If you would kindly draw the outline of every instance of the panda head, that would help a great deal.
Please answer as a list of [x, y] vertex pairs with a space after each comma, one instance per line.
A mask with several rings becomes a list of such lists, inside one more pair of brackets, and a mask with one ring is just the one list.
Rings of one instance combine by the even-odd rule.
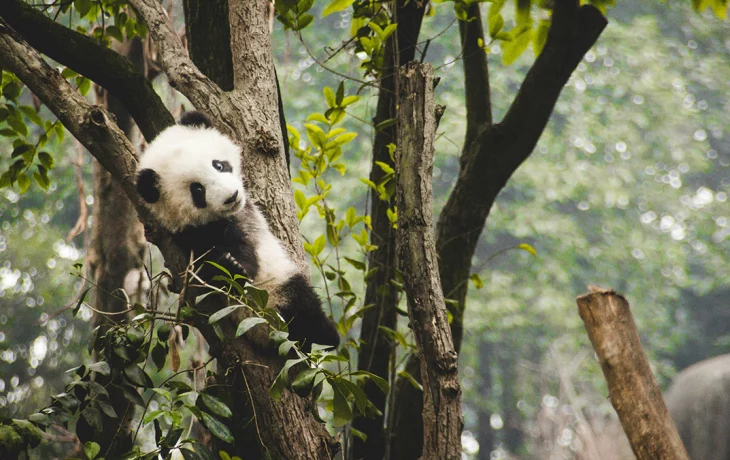
[[142, 156], [137, 177], [137, 189], [149, 208], [164, 227], [170, 231], [177, 232], [187, 227], [202, 225], [231, 216], [245, 204], [246, 198], [241, 174], [240, 149], [231, 139], [214, 129], [208, 117], [200, 112], [187, 112], [179, 123], [166, 129], [151, 142]]

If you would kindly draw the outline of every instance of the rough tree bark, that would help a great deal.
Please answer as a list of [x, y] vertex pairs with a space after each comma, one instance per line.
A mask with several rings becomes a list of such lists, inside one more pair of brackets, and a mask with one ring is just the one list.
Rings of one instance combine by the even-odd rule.
[[[368, 269], [378, 268], [367, 284], [364, 304], [373, 306], [363, 314], [360, 336], [362, 343], [358, 356], [358, 367], [390, 381], [390, 367], [392, 362], [393, 342], [380, 328], [396, 329], [398, 293], [391, 283], [395, 276], [396, 258], [395, 232], [387, 215], [389, 204], [381, 200], [377, 194], [370, 193], [370, 213], [372, 220], [371, 242], [379, 247], [368, 256]], [[390, 36], [386, 44], [384, 59], [385, 67], [382, 71], [376, 114], [373, 120], [374, 125], [396, 117], [395, 99], [398, 88], [397, 71], [400, 65], [413, 59], [426, 3], [402, 0], [396, 2], [394, 21], [398, 23], [396, 33]], [[368, 418], [356, 415], [352, 426], [367, 435], [366, 441], [355, 437], [353, 444], [353, 457], [377, 460], [384, 458], [386, 447], [384, 416], [386, 412], [386, 396], [372, 381], [366, 381], [364, 390], [368, 398], [381, 413]], [[382, 181], [385, 173], [376, 162], [383, 162], [392, 166], [388, 145], [395, 142], [396, 127], [391, 125], [376, 132], [373, 145], [370, 180], [377, 184]]]
[[399, 73], [400, 89], [397, 95], [398, 111], [398, 147], [396, 151], [396, 189], [398, 208], [398, 228], [396, 232], [399, 267], [403, 274], [408, 303], [408, 312], [421, 363], [421, 376], [423, 383], [423, 424], [424, 434], [423, 459], [461, 459], [461, 433], [463, 426], [461, 411], [461, 392], [458, 376], [457, 354], [454, 349], [439, 274], [433, 231], [432, 183], [434, 150], [433, 143], [437, 126], [435, 105], [433, 95], [434, 79], [431, 65], [412, 62], [401, 68]]
[[610, 398], [632, 447], [633, 452], [639, 460], [660, 459], [674, 459], [685, 460], [689, 458], [666, 407], [656, 380], [649, 367], [629, 305], [624, 297], [611, 290], [594, 289], [589, 293], [577, 298], [578, 310], [599, 361], [608, 385]]
[[[528, 158], [542, 133], [563, 87], [584, 55], [597, 40], [607, 23], [605, 17], [594, 7], [588, 4], [580, 6], [578, 0], [559, 0], [554, 3], [552, 20], [545, 46], [531, 67], [508, 111], [498, 124], [492, 121], [486, 57], [476, 41], [484, 35], [481, 21], [476, 19], [460, 24], [467, 102], [467, 128], [457, 181], [439, 217], [436, 242], [441, 280], [445, 296], [456, 301], [456, 306], [449, 306], [453, 317], [451, 326], [455, 349], [459, 353], [463, 334], [464, 311], [472, 258], [490, 210], [497, 196], [516, 169]], [[391, 458], [412, 459], [420, 457], [422, 437], [411, 430], [421, 412], [421, 396], [417, 390], [402, 378], [396, 385], [395, 407], [397, 422], [392, 428], [394, 434], [390, 451], [398, 454]], [[469, 18], [480, 18], [479, 3], [469, 6]], [[418, 368], [415, 356], [406, 364], [409, 372]]]
[[[304, 266], [304, 259], [283, 152], [283, 144], [277, 116], [277, 101], [266, 14], [267, 6], [264, 2], [235, 1], [229, 5], [237, 33], [232, 38], [234, 59], [234, 91], [226, 93], [199, 71], [191, 61], [160, 4], [154, 0], [130, 0], [147, 25], [151, 36], [157, 43], [160, 60], [171, 84], [185, 95], [198, 109], [206, 111], [216, 119], [218, 128], [236, 140], [242, 147], [243, 162], [249, 166], [244, 171], [252, 198], [258, 199], [274, 231], [298, 262]], [[160, 249], [171, 272], [176, 275], [184, 270], [186, 258], [171, 242], [169, 235], [157, 227], [144, 208], [134, 186], [137, 158], [135, 150], [104, 110], [92, 106], [30, 47], [6, 22], [0, 23], [0, 65], [18, 76], [117, 180], [135, 206], [142, 221]], [[197, 325], [211, 345], [211, 353], [218, 358], [224, 369], [232, 368], [245, 375], [251, 394], [261, 435], [259, 448], [275, 458], [330, 458], [339, 446], [307, 410], [307, 402], [286, 391], [280, 403], [276, 405], [267, 395], [280, 363], [276, 356], [255, 348], [242, 339], [220, 342], [202, 319]], [[84, 57], [104, 70], [103, 60], [94, 58], [105, 55], [90, 47]], [[237, 449], [248, 458], [257, 455], [250, 444]], [[111, 84], [107, 89], [125, 103], [124, 93]], [[237, 392], [233, 395], [245, 406], [248, 396]], [[268, 174], [255, 176], [252, 172], [264, 170]], [[110, 78], [102, 71], [99, 79]]]

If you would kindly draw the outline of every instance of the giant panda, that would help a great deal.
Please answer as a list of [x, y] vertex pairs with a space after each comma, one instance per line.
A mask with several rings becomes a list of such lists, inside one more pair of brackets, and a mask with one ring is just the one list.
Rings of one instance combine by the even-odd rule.
[[289, 338], [300, 342], [307, 349], [314, 343], [337, 347], [339, 343], [339, 336], [334, 323], [323, 313], [321, 301], [303, 274], [270, 230], [261, 212], [249, 198], [243, 184], [240, 149], [232, 140], [213, 127], [209, 118], [201, 112], [194, 111], [185, 113], [178, 124], [167, 128], [150, 143], [142, 156], [139, 164], [136, 187], [146, 206], [162, 226], [171, 233], [173, 242], [185, 252], [200, 260], [196, 267], [203, 278], [211, 278], [212, 266], [201, 262], [212, 261], [222, 265], [234, 274], [242, 274], [256, 286], [269, 292], [269, 306], [274, 306], [288, 324]]

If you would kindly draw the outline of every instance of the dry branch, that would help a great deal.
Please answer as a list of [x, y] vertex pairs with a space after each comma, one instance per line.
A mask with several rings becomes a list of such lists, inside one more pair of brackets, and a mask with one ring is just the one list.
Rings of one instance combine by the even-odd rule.
[[624, 297], [611, 290], [594, 289], [591, 293], [578, 297], [577, 302], [580, 316], [584, 322], [589, 337], [596, 352], [608, 385], [610, 399], [617, 413], [634, 452], [638, 459], [687, 460], [688, 456], [669, 414], [654, 376], [651, 371], [640, 341], [639, 335], [627, 301]]
[[461, 459], [461, 432], [463, 425], [460, 403], [461, 390], [458, 378], [457, 354], [454, 348], [439, 276], [433, 230], [432, 180], [434, 151], [433, 142], [437, 125], [433, 92], [433, 70], [430, 65], [412, 62], [400, 69], [399, 79], [401, 87], [398, 96], [398, 147], [396, 155], [396, 179], [398, 210], [398, 227], [396, 235], [400, 268], [403, 273], [408, 301], [408, 312], [420, 356], [423, 396], [424, 459]]

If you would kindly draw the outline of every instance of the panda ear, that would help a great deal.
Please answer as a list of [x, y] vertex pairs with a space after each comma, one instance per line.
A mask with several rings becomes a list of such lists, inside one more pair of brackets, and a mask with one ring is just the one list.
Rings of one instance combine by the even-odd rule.
[[160, 197], [159, 184], [159, 176], [153, 169], [142, 169], [138, 175], [136, 188], [138, 192], [147, 203], [154, 203], [158, 201]]
[[211, 118], [207, 115], [199, 111], [189, 111], [182, 115], [181, 119], [179, 120], [178, 124], [184, 126], [200, 127], [205, 128], [212, 128], [213, 124]]

